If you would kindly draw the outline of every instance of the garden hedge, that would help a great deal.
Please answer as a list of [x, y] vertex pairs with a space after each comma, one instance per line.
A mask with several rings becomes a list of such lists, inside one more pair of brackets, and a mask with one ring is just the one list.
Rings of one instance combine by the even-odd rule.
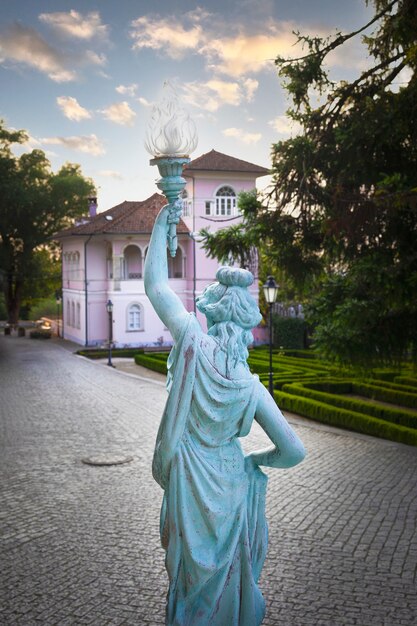
[[314, 420], [334, 426], [344, 428], [365, 434], [403, 443], [410, 445], [417, 446], [417, 430], [395, 424], [376, 418], [326, 404], [312, 399], [296, 396], [280, 391], [275, 391], [274, 394], [275, 399], [280, 408]]
[[388, 407], [368, 401], [356, 399], [338, 395], [334, 393], [328, 393], [311, 389], [309, 384], [304, 386], [302, 383], [292, 383], [294, 384], [285, 385], [282, 390], [287, 393], [313, 399], [334, 406], [349, 410], [411, 428], [417, 429], [417, 414], [414, 414], [410, 411]]
[[135, 354], [134, 360], [137, 365], [140, 365], [152, 370], [166, 375], [167, 371], [166, 360], [165, 362], [159, 358], [155, 358], [155, 355], [150, 356], [147, 354]]
[[406, 376], [398, 376], [394, 378], [394, 382], [396, 383], [403, 384], [408, 386], [417, 387], [417, 378], [410, 377]]
[[417, 393], [408, 393], [372, 384], [368, 384], [354, 381], [352, 384], [352, 390], [354, 394], [372, 398], [372, 399], [399, 405], [412, 408], [417, 408]]
[[[102, 348], [100, 349], [83, 349], [76, 351], [77, 355], [83, 356], [93, 360], [106, 358], [108, 354], [108, 348]], [[112, 348], [112, 356], [117, 357], [130, 358], [134, 358], [136, 354], [143, 352], [143, 348]]]

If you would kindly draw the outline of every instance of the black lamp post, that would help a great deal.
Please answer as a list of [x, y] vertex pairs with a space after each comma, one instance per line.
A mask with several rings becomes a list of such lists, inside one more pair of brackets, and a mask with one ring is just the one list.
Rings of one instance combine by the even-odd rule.
[[273, 276], [268, 276], [267, 280], [263, 287], [265, 299], [269, 307], [269, 357], [270, 355], [269, 364], [269, 392], [273, 397], [273, 382], [272, 359], [272, 306], [276, 301], [279, 287], [276, 282]]
[[113, 304], [110, 299], [109, 299], [106, 304], [107, 313], [108, 313], [109, 328], [108, 357], [108, 361], [107, 365], [113, 367], [112, 360], [112, 350], [113, 332], [112, 328], [113, 320], [112, 314], [113, 310]]
[[58, 291], [56, 293], [57, 317], [57, 337], [60, 337], [60, 309], [61, 297]]

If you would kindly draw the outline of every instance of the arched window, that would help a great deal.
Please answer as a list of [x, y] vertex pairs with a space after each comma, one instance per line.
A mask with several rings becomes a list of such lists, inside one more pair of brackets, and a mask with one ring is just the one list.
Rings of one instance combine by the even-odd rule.
[[143, 308], [141, 304], [137, 303], [134, 303], [128, 306], [127, 313], [127, 331], [138, 331], [143, 330], [144, 326], [143, 321], [144, 323], [143, 316]]
[[76, 326], [79, 330], [81, 326], [81, 308], [80, 303], [77, 303], [76, 310]]
[[74, 255], [74, 273], [73, 278], [77, 280], [79, 280], [80, 276], [80, 256], [79, 252], [75, 252]]
[[74, 327], [75, 327], [75, 304], [73, 301], [71, 304], [71, 326]]
[[66, 305], [66, 314], [67, 312], [66, 318], [66, 322], [68, 326], [71, 326], [71, 322], [70, 307], [70, 302], [71, 301], [67, 300]]
[[218, 216], [227, 216], [234, 215], [236, 211], [236, 194], [234, 190], [229, 186], [223, 186], [217, 191], [215, 200], [216, 202], [215, 214]]
[[124, 279], [132, 280], [133, 279], [142, 279], [142, 256], [140, 248], [136, 245], [130, 244], [125, 248], [123, 260], [124, 264]]

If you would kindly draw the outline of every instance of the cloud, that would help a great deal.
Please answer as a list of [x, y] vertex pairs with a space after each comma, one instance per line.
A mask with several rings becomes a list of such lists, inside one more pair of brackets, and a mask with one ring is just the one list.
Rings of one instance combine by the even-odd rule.
[[129, 85], [119, 85], [119, 86], [115, 88], [118, 93], [122, 95], [126, 95], [131, 97], [133, 98], [136, 94], [136, 93], [138, 86], [136, 83], [133, 83]]
[[84, 16], [74, 10], [67, 12], [43, 13], [39, 15], [39, 20], [49, 25], [62, 34], [82, 40], [90, 40], [94, 38], [105, 38], [108, 33], [108, 27], [102, 24], [99, 12], [95, 11], [89, 13]]
[[234, 35], [230, 34], [226, 37], [217, 37], [208, 38], [204, 46], [198, 52], [205, 56], [209, 68], [226, 75], [235, 76], [241, 76], [261, 71], [268, 68], [274, 69], [274, 59], [279, 55], [287, 56], [294, 53], [293, 45], [296, 39], [292, 33], [295, 26], [291, 23], [283, 22], [278, 25], [271, 24], [258, 33], [246, 34], [243, 30]]
[[197, 49], [204, 37], [203, 29], [200, 23], [202, 19], [206, 14], [199, 10], [185, 13], [181, 21], [173, 16], [163, 18], [159, 16], [142, 16], [133, 21], [131, 25], [132, 29], [130, 35], [134, 41], [133, 48], [138, 50], [146, 48], [156, 50], [162, 50], [170, 57], [176, 59], [181, 59], [188, 52]]
[[285, 115], [280, 115], [267, 123], [279, 134], [289, 136], [293, 136], [298, 134], [301, 129], [301, 125], [297, 122], [293, 120], [289, 117]]
[[242, 102], [251, 100], [255, 91], [258, 86], [258, 81], [252, 79], [248, 79], [240, 83], [235, 81], [231, 82], [216, 78], [214, 78], [206, 82], [194, 82], [182, 84], [183, 96], [183, 100], [199, 108], [212, 112], [217, 111], [221, 106], [226, 104], [234, 106], [239, 106]]
[[86, 119], [90, 119], [91, 115], [89, 111], [81, 106], [75, 98], [68, 96], [61, 96], [56, 99], [58, 105], [65, 116], [69, 119], [75, 121], [80, 121]]
[[101, 53], [102, 54], [99, 54], [91, 50], [86, 50], [86, 51], [84, 56], [85, 62], [90, 63], [93, 65], [97, 65], [102, 66], [106, 64], [107, 60], [106, 55]]
[[123, 177], [121, 173], [117, 171], [113, 170], [99, 170], [98, 175], [105, 177], [112, 178], [118, 180], [123, 180]]
[[165, 54], [174, 59], [182, 59], [185, 54], [195, 53], [204, 56], [208, 68], [225, 75], [237, 77], [257, 72], [269, 67], [274, 68], [273, 62], [277, 55], [289, 55], [294, 52], [293, 46], [296, 40], [292, 32], [298, 26], [292, 22], [262, 22], [257, 31], [249, 33], [243, 26], [236, 23], [233, 27], [221, 21], [218, 17], [200, 10], [185, 13], [181, 21], [174, 16], [141, 16], [132, 23], [131, 36], [134, 40], [133, 49], [151, 49]]
[[114, 104], [105, 109], [100, 111], [104, 116], [107, 119], [115, 123], [122, 125], [133, 125], [133, 123], [136, 113], [132, 110], [127, 102], [123, 100], [123, 102]]
[[243, 85], [246, 90], [246, 100], [250, 102], [253, 98], [254, 94], [259, 86], [259, 82], [256, 80], [251, 78], [247, 78], [249, 79], [244, 80]]
[[34, 30], [16, 23], [10, 27], [8, 31], [0, 35], [0, 55], [2, 58], [24, 64], [46, 74], [55, 82], [68, 82], [76, 79], [76, 72], [68, 68], [69, 62], [68, 57], [61, 52], [53, 48]]
[[146, 98], [142, 97], [137, 98], [137, 99], [140, 104], [145, 107], [149, 107], [153, 105], [151, 101], [150, 103]]
[[232, 137], [237, 139], [245, 143], [250, 144], [257, 143], [262, 137], [261, 133], [248, 133], [241, 129], [231, 127], [233, 128], [227, 128], [221, 132], [227, 137]]
[[61, 145], [72, 150], [79, 151], [90, 154], [94, 156], [99, 156], [105, 154], [105, 149], [101, 142], [94, 133], [90, 135], [86, 136], [56, 137], [44, 138], [40, 141], [44, 144], [51, 145]]

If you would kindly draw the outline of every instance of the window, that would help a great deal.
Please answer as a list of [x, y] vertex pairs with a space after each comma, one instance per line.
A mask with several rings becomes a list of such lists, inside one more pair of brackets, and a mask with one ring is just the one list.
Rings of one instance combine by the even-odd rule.
[[81, 308], [80, 303], [77, 303], [76, 310], [76, 326], [79, 330], [81, 326]]
[[128, 307], [127, 316], [127, 331], [136, 331], [143, 330], [143, 306], [137, 303], [133, 303]]
[[75, 304], [73, 301], [71, 304], [71, 324], [69, 324], [73, 327], [75, 327]]
[[205, 214], [207, 215], [211, 215], [211, 203], [210, 201], [206, 201], [205, 204]]
[[220, 188], [217, 192], [215, 200], [216, 201], [215, 214], [218, 216], [229, 216], [235, 214], [236, 206], [236, 194], [232, 188], [228, 186], [225, 186]]
[[71, 326], [70, 308], [70, 302], [71, 301], [67, 300], [66, 305], [66, 310], [67, 314], [66, 317], [66, 321], [68, 326]]

